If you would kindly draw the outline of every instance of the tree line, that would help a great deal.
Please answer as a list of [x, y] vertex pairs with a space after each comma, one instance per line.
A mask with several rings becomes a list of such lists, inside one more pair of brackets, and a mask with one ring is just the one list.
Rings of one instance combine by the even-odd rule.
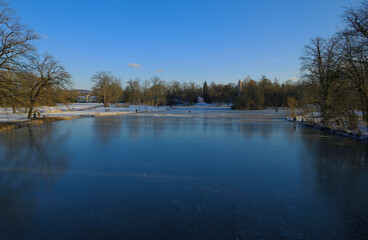
[[32, 43], [41, 37], [37, 33], [22, 23], [13, 10], [6, 1], [0, 0], [0, 106], [5, 107], [12, 107], [14, 114], [17, 108], [21, 108], [28, 113], [28, 118], [31, 118], [34, 108], [41, 105], [51, 105], [65, 100], [65, 95], [68, 91], [71, 85], [71, 76], [59, 62], [54, 57], [47, 53], [39, 54]]
[[293, 81], [289, 80], [284, 83], [280, 83], [276, 78], [273, 82], [263, 75], [259, 81], [254, 80], [249, 76], [238, 83], [238, 95], [234, 101], [233, 109], [242, 110], [246, 109], [253, 110], [258, 110], [266, 108], [270, 108], [287, 107], [291, 99], [293, 99], [301, 101], [303, 96], [303, 85]]
[[167, 82], [156, 76], [146, 80], [142, 80], [138, 78], [128, 80], [125, 87], [123, 87], [121, 80], [109, 72], [103, 71], [97, 73], [90, 78], [94, 84], [93, 89], [93, 93], [97, 98], [99, 102], [103, 103], [106, 108], [112, 103], [122, 102], [132, 104], [141, 104], [157, 106], [160, 105], [192, 105], [198, 102], [198, 97], [202, 97], [205, 103], [214, 104], [224, 104], [233, 105], [233, 109], [262, 109], [268, 107], [288, 106], [288, 102], [289, 98], [294, 98], [300, 100], [302, 97], [302, 86], [289, 80], [280, 84], [276, 78], [273, 82], [263, 75], [259, 81], [254, 80], [250, 77], [245, 78], [241, 85], [235, 83], [219, 84], [212, 82], [209, 85], [206, 80], [203, 84], [198, 84], [194, 82], [187, 82], [181, 83], [177, 81], [173, 81]]
[[202, 85], [192, 82], [186, 82], [182, 83], [175, 81], [167, 82], [156, 76], [150, 79], [142, 80], [138, 78], [128, 80], [124, 88], [120, 80], [109, 72], [98, 72], [90, 78], [94, 84], [93, 91], [99, 102], [104, 103], [104, 106], [108, 106], [112, 103], [122, 102], [130, 104], [142, 104], [155, 106], [168, 105], [190, 105], [197, 103], [198, 97], [202, 97], [206, 103], [218, 103], [229, 104], [233, 103], [238, 93], [237, 87], [234, 83], [226, 84], [217, 84], [213, 82], [209, 84], [206, 82]]

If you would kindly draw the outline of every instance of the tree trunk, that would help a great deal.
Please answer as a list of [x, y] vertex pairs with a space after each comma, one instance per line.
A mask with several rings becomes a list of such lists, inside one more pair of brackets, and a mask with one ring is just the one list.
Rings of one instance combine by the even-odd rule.
[[31, 119], [34, 106], [34, 103], [31, 102], [28, 113], [28, 119]]
[[365, 121], [367, 126], [366, 125], [368, 131], [368, 97], [366, 100], [365, 112], [365, 114], [363, 110], [363, 116], [365, 117]]

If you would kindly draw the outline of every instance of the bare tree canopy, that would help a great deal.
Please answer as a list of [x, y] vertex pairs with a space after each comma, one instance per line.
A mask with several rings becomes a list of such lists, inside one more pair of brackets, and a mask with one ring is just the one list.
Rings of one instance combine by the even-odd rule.
[[94, 75], [93, 75], [91, 79], [94, 84], [93, 89], [95, 95], [97, 96], [98, 100], [104, 103], [104, 107], [109, 107], [110, 103], [114, 103], [118, 102], [122, 95], [122, 88], [120, 79], [117, 78], [110, 73], [111, 72], [101, 71], [103, 72], [98, 72]]
[[358, 6], [345, 9], [343, 16], [344, 21], [348, 24], [346, 28], [341, 34], [341, 54], [344, 60], [343, 69], [344, 77], [356, 93], [355, 95], [359, 96], [360, 107], [368, 127], [368, 1], [364, 1]]
[[32, 40], [38, 39], [38, 34], [21, 23], [18, 17], [16, 17], [14, 10], [10, 8], [8, 3], [6, 1], [0, 0], [0, 38], [1, 42], [0, 49], [0, 70], [3, 69], [11, 70], [14, 63], [15, 63], [16, 59], [26, 53], [35, 50], [31, 44]]
[[156, 76], [152, 78], [151, 77], [151, 81], [152, 85], [150, 89], [151, 94], [153, 102], [153, 106], [160, 105], [165, 105], [166, 103], [166, 87], [164, 83], [159, 77]]
[[368, 1], [363, 1], [359, 6], [346, 8], [343, 15], [343, 20], [347, 23], [347, 27], [350, 33], [359, 36], [364, 37], [368, 42]]
[[35, 50], [31, 44], [32, 40], [38, 39], [38, 35], [32, 30], [21, 24], [19, 18], [15, 14], [14, 10], [10, 8], [8, 3], [6, 1], [0, 0], [0, 73], [0, 105], [12, 106], [14, 112], [16, 105], [23, 104], [19, 98], [20, 90], [17, 75], [13, 73], [16, 69], [17, 64], [24, 55]]
[[141, 101], [141, 91], [140, 80], [141, 79], [137, 78], [136, 79], [127, 81], [127, 86], [125, 91], [128, 96], [128, 101], [132, 104], [139, 104]]
[[70, 87], [71, 85], [70, 75], [65, 69], [55, 58], [50, 55], [46, 53], [47, 54], [41, 55], [35, 54], [31, 56], [28, 56], [28, 62], [23, 71], [19, 73], [21, 75], [23, 88], [25, 89], [25, 93], [28, 104], [29, 110], [28, 114], [28, 118], [31, 118], [32, 113], [33, 109], [38, 103], [37, 101], [45, 97], [46, 97], [49, 102], [56, 98], [55, 98], [57, 91], [66, 89]]

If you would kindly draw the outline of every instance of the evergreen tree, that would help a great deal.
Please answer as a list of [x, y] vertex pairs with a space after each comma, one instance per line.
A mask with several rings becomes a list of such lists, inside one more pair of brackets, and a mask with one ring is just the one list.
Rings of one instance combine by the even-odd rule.
[[203, 95], [204, 101], [208, 103], [209, 102], [211, 101], [209, 101], [208, 86], [206, 80], [203, 85]]

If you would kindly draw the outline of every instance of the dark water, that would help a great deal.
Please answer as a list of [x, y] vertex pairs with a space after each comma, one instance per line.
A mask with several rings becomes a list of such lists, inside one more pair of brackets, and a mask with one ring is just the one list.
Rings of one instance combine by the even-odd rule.
[[25, 128], [0, 135], [0, 239], [368, 239], [368, 145], [343, 138], [334, 137], [309, 129], [294, 127], [272, 111], [238, 112], [227, 110], [193, 110], [189, 115], [187, 109], [178, 109], [161, 113], [104, 118], [89, 118], [53, 123], [34, 128]]

